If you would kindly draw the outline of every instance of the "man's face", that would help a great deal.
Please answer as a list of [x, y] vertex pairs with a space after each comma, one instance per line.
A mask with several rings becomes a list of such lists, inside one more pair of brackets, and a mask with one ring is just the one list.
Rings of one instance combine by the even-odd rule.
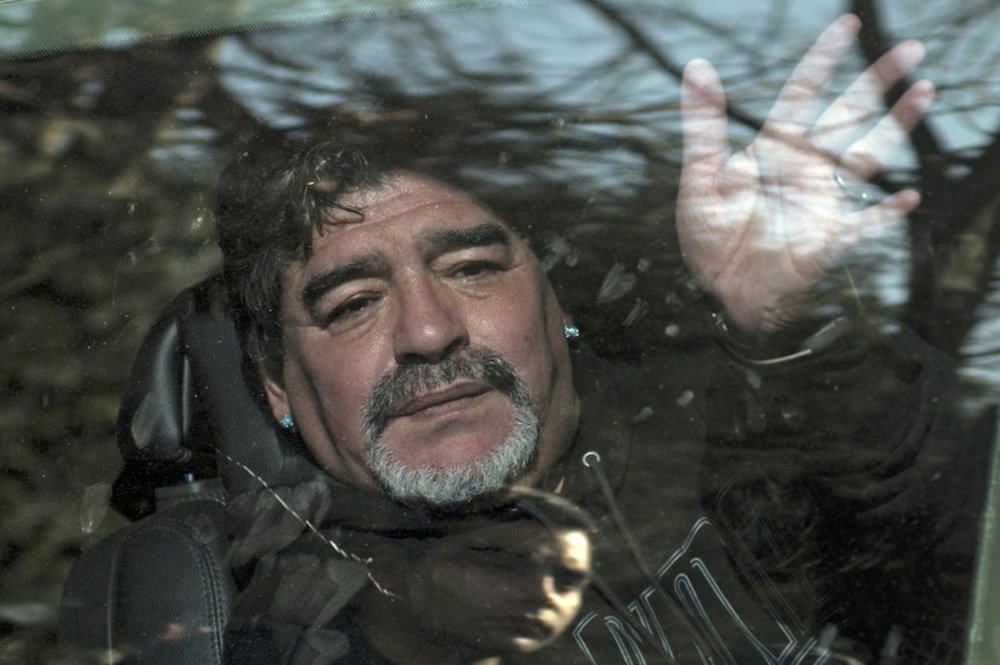
[[[366, 490], [389, 484], [385, 474], [400, 476], [408, 489], [387, 488], [402, 498], [448, 503], [496, 488], [487, 486], [463, 492], [460, 486], [478, 482], [480, 468], [508, 464], [503, 480], [535, 481], [566, 447], [575, 429], [578, 406], [572, 385], [569, 355], [562, 331], [566, 319], [533, 252], [502, 222], [468, 195], [431, 179], [404, 172], [392, 177], [384, 187], [348, 194], [340, 203], [364, 214], [336, 213], [343, 221], [315, 234], [311, 257], [290, 267], [283, 278], [282, 317], [285, 351], [282, 377], [268, 377], [265, 382], [275, 417], [292, 412], [300, 433], [313, 455], [336, 478]], [[424, 496], [412, 486], [431, 488], [450, 483], [453, 487], [442, 495]]]

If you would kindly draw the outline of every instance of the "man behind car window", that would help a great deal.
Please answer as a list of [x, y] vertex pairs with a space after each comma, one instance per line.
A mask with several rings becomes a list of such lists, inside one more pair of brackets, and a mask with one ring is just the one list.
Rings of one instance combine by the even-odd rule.
[[[921, 45], [906, 41], [885, 55], [817, 117], [817, 104], [833, 69], [859, 29], [857, 17], [844, 16], [827, 29], [792, 74], [755, 142], [739, 153], [730, 153], [721, 85], [710, 64], [695, 60], [686, 68], [683, 93], [684, 159], [677, 208], [677, 230], [687, 266], [721, 305], [739, 360], [768, 374], [758, 399], [768, 407], [797, 392], [800, 379], [834, 368], [816, 394], [802, 400], [808, 426], [764, 421], [755, 433], [709, 445], [716, 422], [697, 420], [677, 402], [669, 365], [638, 368], [610, 364], [591, 353], [524, 237], [487, 204], [438, 173], [329, 136], [275, 150], [250, 148], [223, 173], [218, 204], [219, 234], [232, 313], [277, 424], [303, 444], [329, 481], [309, 487], [303, 508], [328, 538], [369, 564], [329, 575], [311, 533], [265, 548], [237, 535], [243, 589], [228, 638], [230, 662], [490, 662], [523, 658], [546, 662], [821, 662], [838, 643], [845, 608], [823, 576], [858, 562], [851, 543], [828, 548], [825, 533], [853, 533], [857, 515], [846, 513], [835, 482], [817, 490], [811, 476], [819, 468], [846, 479], [891, 459], [907, 464], [924, 449], [935, 373], [919, 354], [879, 336], [857, 320], [836, 323], [834, 350], [816, 334], [789, 353], [766, 341], [810, 316], [804, 304], [839, 252], [875, 229], [899, 221], [919, 204], [919, 194], [907, 189], [865, 208], [853, 205], [844, 177], [860, 182], [874, 175], [916, 122], [934, 94], [929, 82], [917, 82], [859, 139], [857, 120], [881, 109], [881, 97], [920, 61]], [[359, 591], [306, 613], [275, 600], [280, 594], [313, 592], [322, 577], [331, 597], [347, 586]], [[842, 395], [875, 377], [886, 379], [876, 391], [894, 398], [844, 414]], [[788, 447], [785, 468], [772, 469], [753, 455], [764, 445]], [[247, 524], [273, 514], [267, 502], [233, 501]], [[902, 511], [895, 491], [869, 501], [882, 518]], [[363, 515], [338, 513], [347, 504], [364, 506]], [[721, 354], [717, 364], [731, 375], [734, 365]]]

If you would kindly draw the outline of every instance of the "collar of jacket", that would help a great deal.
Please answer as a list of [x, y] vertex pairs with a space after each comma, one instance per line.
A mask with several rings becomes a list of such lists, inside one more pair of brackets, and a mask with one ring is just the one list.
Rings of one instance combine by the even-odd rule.
[[565, 454], [547, 473], [542, 482], [542, 488], [549, 491], [559, 490], [560, 494], [587, 509], [601, 508], [601, 513], [606, 508], [595, 474], [581, 460], [587, 452], [596, 452], [613, 489], [618, 491], [624, 482], [632, 444], [635, 417], [634, 406], [623, 402], [623, 371], [621, 367], [600, 358], [586, 344], [579, 344], [573, 350], [574, 384], [580, 399], [580, 421], [574, 440]]

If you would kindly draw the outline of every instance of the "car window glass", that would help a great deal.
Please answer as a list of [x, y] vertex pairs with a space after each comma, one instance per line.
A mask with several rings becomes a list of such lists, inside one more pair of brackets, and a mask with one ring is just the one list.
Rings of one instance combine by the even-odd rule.
[[[214, 209], [220, 171], [255, 137], [269, 145], [329, 132], [352, 142], [375, 141], [387, 161], [407, 164], [473, 196], [505, 222], [536, 256], [563, 309], [580, 332], [587, 360], [574, 359], [574, 379], [588, 376], [581, 422], [603, 440], [641, 440], [636, 452], [605, 459], [611, 493], [626, 504], [658, 507], [628, 516], [625, 533], [668, 518], [657, 492], [674, 481], [692, 516], [667, 542], [640, 542], [641, 563], [621, 545], [629, 565], [676, 586], [692, 607], [709, 597], [702, 587], [684, 588], [694, 572], [732, 565], [740, 590], [714, 596], [706, 614], [741, 618], [744, 596], [763, 599], [780, 619], [773, 627], [747, 626], [736, 620], [699, 640], [727, 642], [727, 630], [785, 640], [786, 651], [767, 645], [774, 660], [839, 648], [862, 662], [989, 662], [972, 660], [988, 644], [990, 549], [980, 537], [994, 457], [997, 299], [992, 275], [1000, 242], [996, 231], [994, 147], [1000, 120], [993, 40], [1000, 14], [988, 3], [923, 2], [918, 8], [880, 2], [854, 3], [865, 23], [824, 93], [824, 106], [891, 44], [922, 39], [928, 55], [910, 80], [928, 77], [939, 93], [926, 116], [871, 184], [835, 180], [830, 188], [851, 189], [850, 214], [908, 186], [924, 197], [899, 226], [860, 230], [861, 243], [835, 257], [800, 328], [766, 352], [726, 330], [719, 303], [689, 269], [675, 228], [683, 145], [681, 128], [681, 70], [693, 58], [707, 58], [718, 68], [729, 102], [730, 148], [742, 150], [756, 135], [797, 60], [826, 25], [844, 9], [827, 3], [505, 2], [349, 3], [304, 2], [277, 10], [265, 3], [147, 3], [142, 7], [91, 1], [85, 10], [55, 2], [0, 1], [0, 215], [8, 238], [3, 248], [4, 380], [0, 425], [5, 443], [0, 499], [6, 506], [0, 621], [10, 662], [54, 662], [59, 595], [73, 560], [130, 522], [122, 514], [121, 462], [114, 433], [129, 368], [145, 335], [169, 302], [186, 288], [220, 272]], [[800, 353], [802, 340], [852, 359], [825, 325], [839, 316], [860, 317], [899, 343], [858, 372], [853, 360], [778, 371], [759, 362]], [[498, 589], [523, 559], [562, 571], [569, 595], [582, 575], [519, 511], [499, 532], [530, 532], [546, 543], [534, 557], [478, 544], [473, 567], [459, 571]], [[598, 623], [622, 659], [664, 647], [648, 645], [633, 634], [652, 631], [640, 588], [593, 622], [562, 630], [568, 648], [587, 644]], [[129, 500], [132, 518], [151, 511], [154, 488], [213, 476], [214, 451], [198, 449], [198, 464], [170, 468], [157, 463], [141, 470], [146, 487]], [[858, 412], [869, 437], [860, 449], [815, 443], [816, 432], [840, 433]], [[704, 570], [686, 548], [728, 546], [729, 563], [706, 562]], [[466, 288], [490, 288], [481, 264], [457, 272]], [[817, 621], [800, 607], [823, 607], [824, 594], [848, 599]], [[878, 447], [898, 431], [914, 432], [887, 452]], [[594, 478], [587, 500], [601, 501], [607, 487]], [[585, 577], [592, 594], [611, 579]], [[672, 440], [720, 443], [679, 449]], [[906, 546], [925, 538], [918, 562]], [[611, 508], [606, 521], [627, 542]], [[575, 622], [589, 613], [566, 601]], [[188, 415], [197, 428], [208, 421], [201, 411]], [[919, 407], [892, 411], [895, 398]], [[564, 486], [548, 476], [538, 483], [548, 489]]]

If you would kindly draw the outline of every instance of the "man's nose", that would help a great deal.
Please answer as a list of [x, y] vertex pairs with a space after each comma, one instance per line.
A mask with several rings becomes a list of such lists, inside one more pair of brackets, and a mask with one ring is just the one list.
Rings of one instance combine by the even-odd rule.
[[446, 286], [436, 283], [432, 277], [417, 277], [406, 282], [400, 292], [399, 303], [393, 341], [396, 363], [403, 364], [437, 362], [453, 352], [467, 345], [469, 340], [465, 318], [456, 294], [450, 292]]

